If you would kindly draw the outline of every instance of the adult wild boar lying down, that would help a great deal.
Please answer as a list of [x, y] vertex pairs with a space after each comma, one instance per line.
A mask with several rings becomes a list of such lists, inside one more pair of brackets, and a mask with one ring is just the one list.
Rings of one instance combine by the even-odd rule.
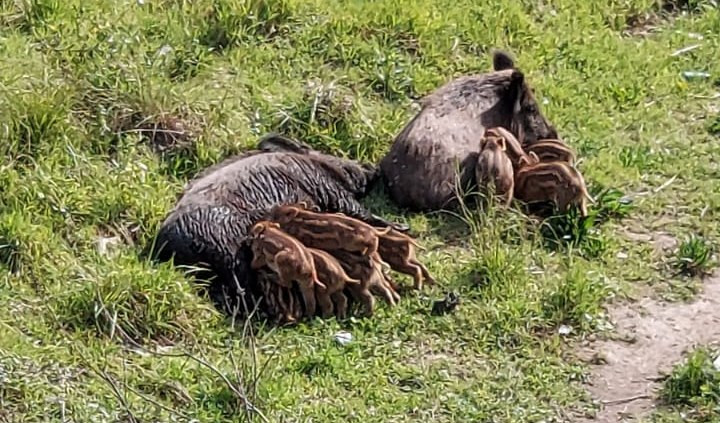
[[[403, 129], [397, 136], [389, 152], [380, 162], [380, 169], [390, 196], [398, 205], [415, 210], [436, 210], [453, 207], [456, 203], [458, 193], [475, 183], [475, 168], [480, 148], [480, 141], [486, 128], [501, 126], [511, 131], [525, 147], [540, 139], [558, 139], [556, 130], [541, 113], [532, 92], [521, 71], [515, 68], [514, 61], [507, 53], [496, 51], [493, 55], [493, 71], [488, 73], [461, 77], [451, 81], [426, 97], [422, 103], [422, 109]], [[456, 187], [459, 180], [461, 187]]]
[[[203, 279], [213, 277], [208, 292], [216, 304], [227, 311], [243, 309], [242, 295], [246, 289], [255, 296], [261, 295], [256, 284], [256, 274], [249, 268], [252, 257], [248, 241], [250, 227], [276, 205], [303, 202], [318, 206], [322, 211], [341, 212], [377, 226], [391, 226], [404, 231], [407, 227], [388, 222], [370, 213], [357, 199], [366, 194], [377, 173], [376, 167], [320, 153], [303, 144], [273, 133], [260, 141], [257, 149], [229, 159], [207, 169], [186, 185], [182, 195], [163, 223], [150, 252], [156, 260], [166, 261], [174, 257], [174, 264], [205, 269], [196, 274]], [[253, 301], [245, 297], [244, 305], [252, 309]]]

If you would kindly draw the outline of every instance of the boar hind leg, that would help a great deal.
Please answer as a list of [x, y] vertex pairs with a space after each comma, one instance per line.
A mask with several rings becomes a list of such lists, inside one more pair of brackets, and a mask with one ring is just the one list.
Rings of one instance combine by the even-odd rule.
[[354, 298], [355, 298], [362, 303], [364, 310], [364, 315], [367, 317], [373, 316], [375, 299], [367, 288], [355, 288], [350, 290], [351, 292]]
[[326, 319], [333, 315], [334, 308], [333, 303], [329, 294], [328, 296], [327, 290], [318, 289], [316, 290], [317, 296], [317, 302], [320, 308], [321, 312], [321, 316]]
[[384, 277], [383, 277], [378, 280], [378, 283], [373, 285], [372, 289], [380, 295], [392, 306], [397, 305], [397, 299], [399, 299], [398, 295], [387, 282]]
[[305, 315], [308, 317], [312, 317], [315, 315], [317, 307], [313, 285], [307, 281], [303, 281], [303, 283], [299, 283], [300, 287], [301, 294], [305, 305]]
[[348, 301], [346, 297], [341, 290], [337, 292], [333, 293], [331, 297], [335, 304], [336, 316], [337, 319], [345, 319], [347, 316]]
[[396, 263], [394, 269], [396, 271], [413, 277], [414, 283], [414, 288], [419, 290], [423, 288], [423, 278], [424, 276], [422, 267], [417, 264], [411, 259], [406, 259], [405, 261]]
[[435, 280], [430, 274], [427, 268], [421, 263], [416, 259], [413, 259], [411, 262], [415, 264], [416, 266], [420, 268], [423, 277], [425, 282], [430, 285], [434, 285], [436, 283]]

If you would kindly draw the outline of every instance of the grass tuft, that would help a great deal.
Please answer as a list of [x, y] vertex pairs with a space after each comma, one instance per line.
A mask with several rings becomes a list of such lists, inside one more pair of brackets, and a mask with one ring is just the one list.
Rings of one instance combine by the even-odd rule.
[[706, 239], [696, 235], [691, 235], [680, 244], [673, 262], [673, 266], [679, 271], [685, 275], [696, 276], [707, 274], [711, 269], [713, 265], [713, 245]]
[[707, 127], [709, 133], [714, 136], [720, 136], [720, 115], [719, 115], [710, 120], [710, 121]]
[[287, 25], [292, 17], [292, 11], [289, 4], [286, 0], [227, 0], [220, 2], [213, 2], [211, 9], [206, 15], [204, 32], [199, 37], [200, 43], [214, 50], [219, 51], [239, 45], [241, 42], [256, 38], [270, 39], [284, 33]]
[[692, 352], [684, 363], [676, 366], [664, 384], [660, 395], [666, 405], [679, 406], [690, 406], [703, 405], [707, 407], [720, 404], [720, 370], [716, 369], [713, 362], [717, 356], [707, 348], [700, 348]]
[[602, 255], [607, 248], [607, 242], [599, 228], [610, 219], [620, 219], [628, 216], [633, 207], [631, 200], [623, 196], [622, 192], [616, 189], [594, 187], [591, 192], [596, 204], [590, 204], [588, 208], [588, 216], [582, 217], [577, 207], [572, 207], [567, 213], [561, 214], [556, 213], [541, 222], [540, 232], [545, 240], [546, 245], [553, 250], [561, 247], [580, 250], [587, 258], [596, 258]]
[[307, 83], [302, 98], [296, 102], [288, 105], [279, 112], [275, 126], [282, 132], [303, 140], [315, 148], [336, 153], [345, 150], [342, 145], [343, 141], [353, 138], [351, 124], [353, 118], [354, 102], [354, 95], [337, 81], [325, 82], [314, 80]]
[[174, 342], [189, 336], [195, 331], [217, 321], [216, 312], [203, 302], [195, 290], [170, 269], [150, 269], [146, 266], [135, 264], [133, 258], [126, 255], [115, 260], [115, 269], [109, 267], [106, 274], [96, 274], [90, 269], [76, 269], [71, 281], [73, 287], [57, 293], [49, 304], [61, 326], [76, 330], [91, 330], [102, 336], [129, 338], [136, 341], [148, 339], [165, 342]]
[[610, 292], [604, 282], [595, 275], [590, 274], [581, 267], [575, 267], [564, 277], [556, 279], [543, 304], [543, 312], [548, 319], [557, 325], [566, 324], [583, 331], [588, 331], [594, 329], [597, 322], [597, 318], [602, 311], [601, 303], [607, 299]]

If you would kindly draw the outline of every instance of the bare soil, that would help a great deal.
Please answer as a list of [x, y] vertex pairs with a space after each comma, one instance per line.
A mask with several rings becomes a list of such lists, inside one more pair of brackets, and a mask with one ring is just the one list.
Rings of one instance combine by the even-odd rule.
[[636, 302], [620, 305], [610, 310], [610, 317], [615, 326], [615, 335], [610, 339], [602, 339], [579, 351], [580, 356], [594, 364], [587, 388], [593, 399], [600, 407], [595, 417], [583, 421], [588, 422], [621, 422], [632, 421], [652, 411], [656, 404], [657, 392], [663, 377], [683, 358], [684, 354], [696, 346], [705, 345], [720, 341], [720, 272], [706, 279], [702, 291], [691, 303], [667, 303], [651, 297], [646, 297]]

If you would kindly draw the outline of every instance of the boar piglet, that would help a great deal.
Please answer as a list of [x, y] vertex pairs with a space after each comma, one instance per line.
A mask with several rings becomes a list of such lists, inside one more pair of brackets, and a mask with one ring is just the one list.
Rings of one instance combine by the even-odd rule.
[[509, 205], [513, 197], [514, 181], [514, 173], [512, 163], [505, 151], [505, 144], [503, 138], [489, 137], [483, 140], [481, 151], [476, 168], [476, 179], [478, 184], [481, 188], [488, 189], [492, 186], [495, 194], [503, 198], [505, 205]]
[[564, 162], [554, 161], [556, 162], [540, 162], [522, 167], [516, 175], [516, 197], [526, 203], [552, 201], [561, 212], [565, 212], [571, 204], [578, 206], [583, 217], [587, 215], [587, 200], [594, 201], [588, 192], [583, 178], [580, 172], [572, 166]]
[[423, 289], [423, 281], [433, 285], [435, 282], [424, 265], [416, 258], [416, 248], [421, 246], [408, 235], [392, 230], [390, 232], [379, 237], [379, 245], [378, 252], [382, 260], [388, 264], [390, 268], [398, 272], [412, 276], [414, 280], [414, 289]]
[[371, 290], [380, 294], [391, 306], [395, 306], [400, 297], [390, 284], [384, 277], [381, 264], [369, 256], [365, 256], [340, 250], [330, 252], [339, 262], [348, 275], [356, 279], [360, 280], [360, 284], [352, 284], [347, 287], [354, 298], [363, 304], [364, 311], [366, 316], [371, 316], [373, 312], [375, 300], [371, 293]]
[[531, 145], [527, 148], [528, 151], [536, 154], [540, 161], [546, 162], [557, 161], [562, 161], [574, 165], [576, 160], [576, 154], [574, 150], [560, 140], [549, 139], [547, 140], [540, 140], [536, 143]]
[[318, 275], [318, 279], [323, 282], [326, 288], [316, 286], [316, 292], [317, 300], [321, 310], [321, 314], [323, 318], [329, 318], [333, 313], [333, 300], [335, 304], [336, 314], [338, 319], [344, 319], [347, 314], [347, 299], [343, 292], [345, 286], [362, 283], [359, 279], [354, 279], [347, 275], [343, 268], [336, 258], [322, 250], [312, 248], [308, 248], [313, 257], [314, 264]]
[[490, 128], [485, 131], [484, 138], [502, 138], [504, 145], [504, 151], [510, 159], [513, 166], [513, 170], [516, 170], [524, 160], [528, 160], [529, 158], [526, 152], [524, 151], [520, 142], [510, 131], [505, 128], [497, 126], [497, 127]]
[[388, 232], [391, 228], [380, 230], [368, 224], [340, 213], [318, 213], [298, 205], [280, 205], [272, 209], [269, 215], [269, 219], [278, 223], [283, 230], [297, 238], [304, 244], [309, 247], [325, 250], [345, 250], [351, 252], [355, 252], [365, 255], [372, 255], [377, 252], [378, 242], [378, 236]]
[[326, 287], [318, 279], [312, 256], [305, 246], [301, 242], [281, 230], [278, 224], [266, 221], [260, 221], [251, 228], [251, 245], [253, 256], [250, 268], [257, 269], [266, 266], [279, 276], [278, 284], [287, 288], [292, 287], [292, 282], [296, 281], [300, 289], [305, 305], [306, 316], [314, 316], [316, 309], [314, 286]]

